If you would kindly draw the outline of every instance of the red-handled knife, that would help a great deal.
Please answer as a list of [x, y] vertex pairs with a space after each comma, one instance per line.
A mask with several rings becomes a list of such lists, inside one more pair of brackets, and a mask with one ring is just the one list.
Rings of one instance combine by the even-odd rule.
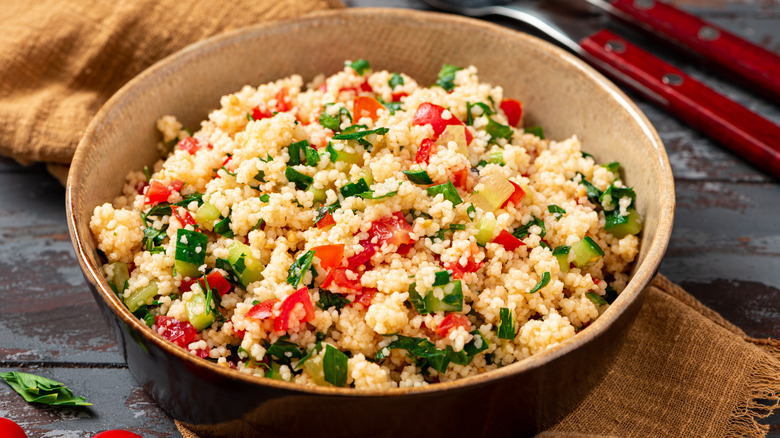
[[610, 31], [598, 28], [584, 20], [572, 19], [543, 10], [533, 1], [515, 3], [511, 6], [495, 5], [495, 1], [485, 0], [424, 0], [437, 8], [472, 16], [500, 15], [515, 19], [536, 28], [569, 49], [612, 78], [630, 87], [752, 163], [780, 177], [780, 127], [704, 85], [668, 63], [633, 45]]

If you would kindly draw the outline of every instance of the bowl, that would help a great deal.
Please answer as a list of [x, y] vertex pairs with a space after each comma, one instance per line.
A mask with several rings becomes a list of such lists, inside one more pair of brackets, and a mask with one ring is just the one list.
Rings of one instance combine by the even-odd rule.
[[[164, 410], [206, 436], [233, 436], [278, 435], [391, 436], [400, 431], [409, 436], [486, 436], [529, 435], [552, 424], [576, 406], [607, 371], [643, 300], [644, 294], [659, 265], [671, 233], [675, 197], [671, 170], [662, 142], [644, 115], [616, 86], [572, 55], [536, 38], [481, 21], [444, 14], [388, 9], [349, 9], [247, 28], [199, 42], [157, 63], [124, 86], [101, 109], [88, 128], [75, 153], [68, 180], [67, 209], [69, 228], [78, 259], [92, 292], [115, 337], [134, 377]], [[505, 94], [523, 100], [527, 125], [542, 125], [548, 138], [563, 139], [575, 134], [600, 163], [619, 159], [625, 171], [626, 182], [638, 190], [637, 208], [645, 219], [640, 252], [629, 284], [610, 308], [595, 322], [572, 339], [529, 358], [488, 373], [425, 387], [372, 391], [303, 386], [238, 373], [193, 356], [161, 338], [127, 310], [100, 275], [96, 243], [88, 227], [93, 208], [120, 194], [125, 174], [158, 160], [156, 118], [173, 113], [187, 126], [194, 126], [219, 104], [219, 98], [248, 84], [257, 85], [298, 72], [308, 81], [319, 73], [331, 74], [343, 68], [344, 59], [368, 58], [374, 68], [405, 72], [423, 83], [434, 83], [441, 64], [476, 65], [483, 81], [504, 86]]]

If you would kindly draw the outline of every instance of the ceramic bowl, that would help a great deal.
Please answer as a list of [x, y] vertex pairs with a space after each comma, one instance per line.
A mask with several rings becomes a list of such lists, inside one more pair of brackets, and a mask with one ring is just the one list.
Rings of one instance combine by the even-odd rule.
[[[161, 407], [177, 419], [194, 426], [201, 434], [216, 436], [324, 436], [391, 436], [401, 432], [406, 436], [514, 436], [531, 434], [554, 422], [580, 402], [589, 389], [604, 376], [626, 332], [642, 304], [644, 292], [657, 270], [671, 233], [674, 204], [673, 178], [663, 144], [645, 116], [617, 87], [572, 55], [536, 38], [484, 22], [443, 14], [385, 9], [349, 9], [248, 28], [197, 43], [160, 62], [129, 82], [103, 107], [88, 128], [76, 151], [68, 179], [67, 206], [70, 234], [83, 272], [135, 378]], [[400, 388], [384, 391], [361, 391], [339, 388], [307, 387], [242, 374], [195, 357], [164, 340], [136, 318], [119, 301], [100, 274], [96, 243], [88, 227], [93, 208], [120, 194], [125, 174], [158, 160], [156, 118], [173, 113], [187, 126], [195, 126], [219, 103], [219, 98], [248, 84], [257, 85], [298, 72], [307, 81], [319, 73], [331, 74], [342, 69], [344, 60], [366, 58], [374, 68], [406, 72], [421, 83], [433, 83], [442, 64], [476, 65], [483, 81], [504, 86], [505, 94], [523, 100], [526, 125], [542, 125], [548, 138], [563, 139], [575, 134], [599, 162], [620, 161], [628, 184], [636, 188], [638, 209], [645, 219], [640, 253], [628, 287], [600, 318], [574, 338], [528, 359], [479, 376], [418, 388]]]

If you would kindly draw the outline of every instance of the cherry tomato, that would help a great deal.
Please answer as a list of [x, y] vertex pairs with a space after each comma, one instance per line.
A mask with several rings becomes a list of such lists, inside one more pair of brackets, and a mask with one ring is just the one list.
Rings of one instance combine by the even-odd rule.
[[374, 121], [378, 119], [380, 110], [384, 110], [384, 106], [374, 98], [367, 96], [358, 96], [354, 99], [353, 110], [355, 123], [364, 117], [367, 117]]
[[503, 99], [500, 104], [500, 109], [505, 113], [508, 122], [510, 126], [516, 127], [520, 121], [522, 117], [522, 104], [520, 101], [513, 99]]
[[155, 323], [157, 327], [156, 331], [161, 334], [162, 337], [183, 348], [187, 347], [197, 334], [197, 330], [193, 327], [191, 323], [187, 321], [180, 321], [172, 317], [161, 315], [155, 315]]
[[315, 255], [320, 261], [320, 266], [324, 269], [328, 269], [336, 267], [340, 264], [343, 257], [345, 244], [336, 244], [334, 245], [324, 245], [313, 248]]
[[[433, 104], [429, 102], [424, 102], [417, 109], [413, 117], [413, 124], [422, 126], [428, 124], [432, 126], [435, 137], [438, 138], [448, 125], [458, 125], [465, 126], [465, 124], [452, 114], [449, 119], [443, 119], [443, 114], [446, 109], [438, 105]], [[472, 141], [473, 136], [467, 128], [465, 131], [467, 145]]]
[[303, 287], [288, 297], [283, 301], [279, 312], [279, 316], [274, 320], [274, 331], [286, 331], [289, 325], [289, 319], [294, 308], [297, 303], [302, 303], [306, 313], [301, 322], [306, 322], [311, 321], [314, 317], [314, 311], [312, 302], [307, 287]]
[[9, 419], [0, 417], [0, 436], [7, 438], [28, 438], [27, 436], [21, 427], [13, 421]]
[[273, 318], [274, 314], [273, 310], [275, 305], [278, 301], [277, 299], [269, 299], [258, 304], [254, 306], [246, 313], [245, 317], [250, 318], [262, 320], [265, 319]]
[[200, 149], [200, 144], [196, 138], [192, 137], [187, 137], [177, 142], [180, 149], [184, 150], [193, 155]]
[[467, 316], [459, 314], [451, 313], [444, 318], [434, 331], [438, 334], [443, 337], [447, 336], [449, 332], [459, 326], [462, 327], [468, 331], [471, 327], [471, 324]]
[[93, 436], [93, 438], [144, 438], [139, 435], [125, 430], [109, 430], [107, 431], [101, 432]]
[[267, 109], [261, 109], [259, 106], [252, 109], [252, 118], [255, 120], [261, 120], [267, 118], [273, 117], [273, 112]]
[[500, 244], [503, 246], [509, 251], [513, 251], [519, 247], [525, 245], [522, 241], [514, 236], [506, 230], [502, 230], [500, 234], [492, 242]]
[[329, 212], [325, 214], [325, 215], [317, 224], [318, 229], [322, 229], [332, 225], [336, 224], [335, 220], [331, 214], [330, 212]]
[[418, 149], [415, 158], [415, 163], [419, 164], [424, 163], [428, 164], [431, 152], [433, 148], [436, 144], [433, 140], [429, 139], [424, 139]]
[[[322, 284], [321, 287], [327, 289], [335, 289], [330, 286], [334, 284], [338, 288], [335, 292], [350, 293], [359, 293], [362, 291], [361, 274], [355, 272], [348, 268], [339, 267], [330, 270]], [[350, 277], [356, 277], [354, 279]]]

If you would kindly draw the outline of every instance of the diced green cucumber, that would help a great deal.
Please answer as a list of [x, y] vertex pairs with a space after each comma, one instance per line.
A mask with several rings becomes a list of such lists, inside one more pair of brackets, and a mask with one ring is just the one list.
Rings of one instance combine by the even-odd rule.
[[569, 272], [569, 263], [568, 259], [570, 250], [571, 248], [568, 246], [559, 246], [552, 250], [553, 256], [557, 259], [560, 268], [560, 272], [564, 273], [564, 274]]
[[280, 373], [280, 369], [281, 365], [278, 363], [270, 360], [270, 368], [265, 371], [265, 377], [276, 380], [284, 380]]
[[477, 207], [479, 207], [486, 211], [495, 211], [500, 208], [503, 204], [514, 192], [514, 187], [503, 175], [492, 174], [485, 177], [480, 181], [485, 187], [479, 191], [472, 194], [470, 200]]
[[200, 207], [196, 213], [194, 217], [198, 224], [202, 226], [209, 231], [213, 230], [214, 224], [221, 216], [220, 212], [214, 205], [207, 202], [204, 202]]
[[129, 272], [127, 264], [122, 262], [115, 262], [111, 263], [112, 269], [113, 274], [111, 282], [114, 286], [114, 290], [118, 295], [124, 292], [126, 282], [129, 278]]
[[245, 287], [254, 282], [263, 279], [262, 272], [264, 269], [264, 265], [252, 255], [250, 247], [240, 242], [235, 241], [228, 247], [229, 253], [228, 260], [239, 279]]
[[361, 171], [360, 175], [365, 181], [369, 187], [374, 183], [373, 175], [370, 169], [369, 168], [365, 168]]
[[352, 165], [363, 166], [363, 154], [350, 146], [346, 146], [342, 149], [337, 151], [337, 156], [334, 162], [343, 162]]
[[314, 383], [320, 386], [333, 386], [325, 380], [323, 362], [323, 357], [324, 353], [321, 352], [317, 355], [312, 357], [304, 363], [302, 367], [305, 371], [310, 377]]
[[326, 201], [327, 197], [325, 189], [318, 189], [313, 187], [315, 186], [311, 186], [306, 190], [309, 192], [313, 193], [313, 200], [314, 204], [322, 204]]
[[199, 265], [179, 260], [175, 260], [174, 263], [175, 272], [185, 277], [195, 278], [201, 276], [203, 273], [198, 270], [201, 265]]
[[[443, 286], [437, 286], [427, 293], [424, 299], [426, 307], [429, 312], [443, 311], [458, 312], [462, 311], [463, 298], [462, 289], [462, 285], [460, 279]], [[436, 298], [438, 294], [443, 294], [443, 298]]]
[[629, 234], [636, 235], [642, 230], [642, 216], [634, 209], [628, 209], [628, 216], [620, 216], [617, 212], [614, 214], [607, 214], [606, 219], [605, 230], [617, 238], [622, 238]]
[[476, 240], [479, 245], [483, 246], [492, 241], [494, 237], [496, 226], [496, 220], [494, 214], [486, 214], [481, 217], [477, 224], [478, 228], [476, 236]]
[[195, 329], [199, 332], [211, 326], [216, 319], [216, 311], [207, 306], [211, 303], [206, 303], [206, 298], [204, 293], [200, 292], [192, 292], [190, 299], [185, 302], [185, 306], [189, 321]]
[[[409, 300], [418, 313], [423, 314], [427, 314], [439, 311], [444, 311], [457, 312], [461, 311], [463, 302], [462, 285], [460, 280], [456, 280], [440, 286], [435, 286], [423, 296], [416, 290], [416, 283], [412, 283], [408, 289], [409, 295]], [[439, 299], [437, 295], [443, 296]]]
[[132, 292], [128, 297], [124, 299], [125, 304], [131, 312], [135, 312], [141, 305], [149, 303], [158, 294], [158, 287], [156, 282], [152, 282], [145, 286]]
[[468, 151], [465, 131], [466, 127], [462, 125], [448, 125], [439, 137], [436, 142], [437, 145], [447, 148], [452, 140], [456, 143], [458, 152], [463, 155], [468, 156]]
[[604, 255], [604, 252], [593, 239], [587, 236], [585, 238], [571, 246], [571, 250], [574, 255], [573, 262], [576, 267], [581, 268], [596, 262]]
[[502, 150], [498, 148], [494, 148], [489, 154], [489, 158], [488, 161], [489, 163], [498, 164], [502, 166], [506, 164], [505, 163], [503, 157], [503, 150]]

